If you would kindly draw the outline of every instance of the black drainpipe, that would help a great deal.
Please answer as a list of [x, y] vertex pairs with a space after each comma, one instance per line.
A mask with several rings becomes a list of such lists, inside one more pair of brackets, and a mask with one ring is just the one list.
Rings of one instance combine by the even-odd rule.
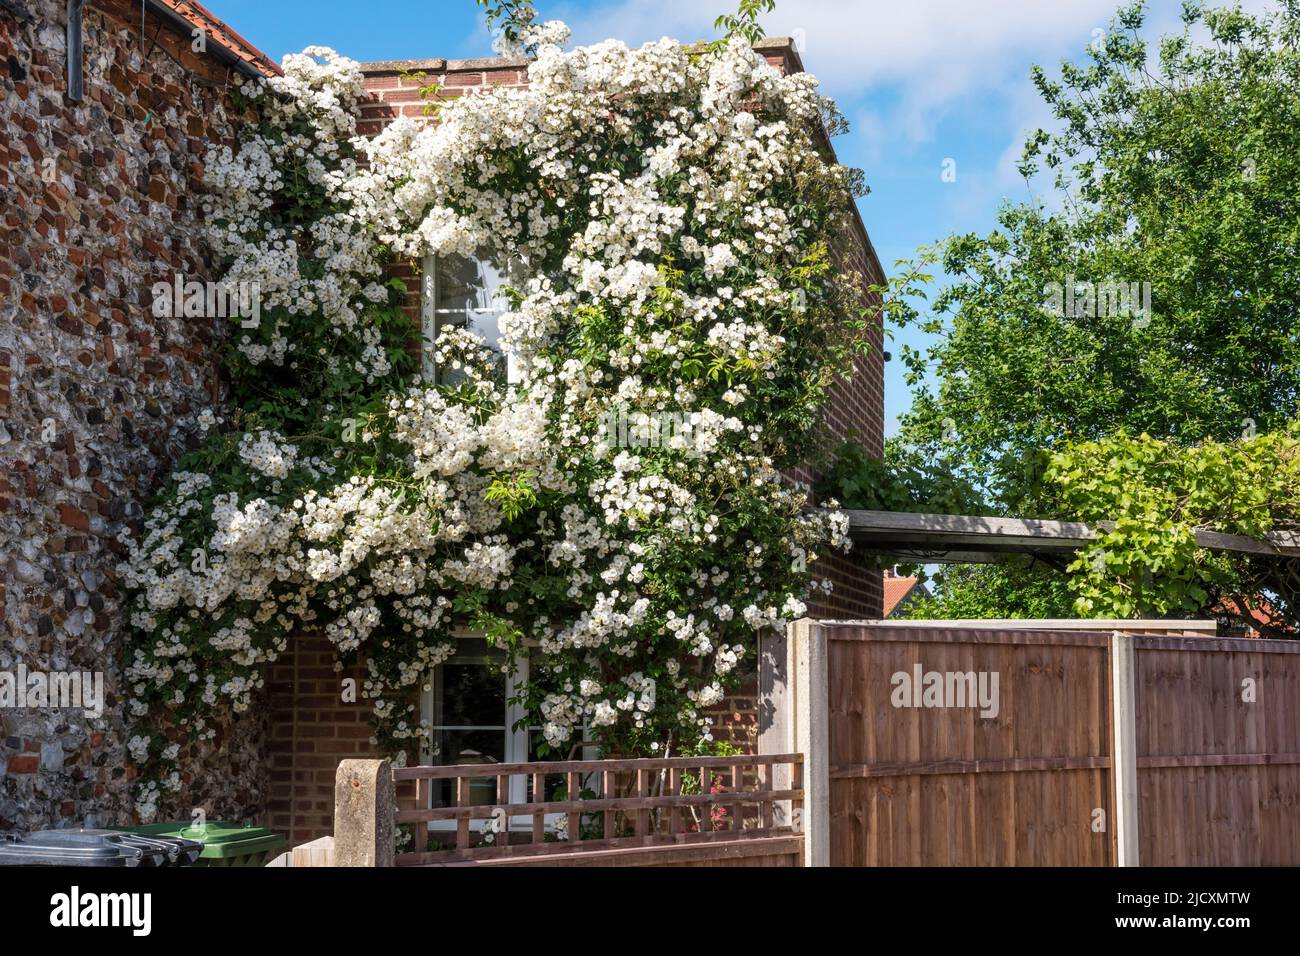
[[66, 48], [67, 56], [67, 98], [74, 102], [80, 102], [83, 98], [83, 55], [82, 32], [82, 13], [85, 0], [67, 0]]

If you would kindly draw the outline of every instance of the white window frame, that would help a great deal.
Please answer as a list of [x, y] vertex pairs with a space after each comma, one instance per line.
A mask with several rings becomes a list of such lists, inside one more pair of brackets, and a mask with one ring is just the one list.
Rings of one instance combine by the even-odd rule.
[[[437, 336], [439, 316], [471, 317], [475, 314], [498, 314], [508, 311], [508, 303], [499, 308], [496, 304], [505, 301], [499, 296], [493, 300], [492, 308], [455, 309], [438, 309], [437, 264], [438, 257], [432, 253], [422, 259], [421, 302], [421, 320], [422, 338], [421, 363], [423, 379], [431, 384], [437, 381], [437, 366], [434, 345]], [[516, 357], [511, 353], [505, 353], [506, 361], [507, 384], [517, 384], [521, 378]], [[477, 261], [484, 261], [482, 256], [477, 253], [471, 258]]]

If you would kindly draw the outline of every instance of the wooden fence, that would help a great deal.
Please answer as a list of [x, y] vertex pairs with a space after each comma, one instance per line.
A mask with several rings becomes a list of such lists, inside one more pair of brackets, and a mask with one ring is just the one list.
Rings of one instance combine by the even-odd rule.
[[[340, 866], [918, 865], [1298, 865], [1300, 854], [1300, 642], [1204, 637], [1211, 623], [1137, 622], [800, 623], [760, 650], [760, 755], [390, 768], [386, 761], [344, 760], [336, 784], [335, 860]], [[393, 852], [398, 827], [405, 829], [402, 852]]]
[[728, 865], [797, 866], [802, 862], [802, 758], [799, 753], [762, 756], [694, 757], [409, 767], [392, 770], [396, 799], [395, 822], [411, 827], [410, 841], [394, 862], [399, 866], [435, 865], [704, 866]]
[[776, 727], [806, 753], [806, 854], [813, 865], [1297, 865], [1300, 853], [1300, 643], [1055, 629], [816, 623], [804, 621], [792, 628], [787, 661], [793, 727]]

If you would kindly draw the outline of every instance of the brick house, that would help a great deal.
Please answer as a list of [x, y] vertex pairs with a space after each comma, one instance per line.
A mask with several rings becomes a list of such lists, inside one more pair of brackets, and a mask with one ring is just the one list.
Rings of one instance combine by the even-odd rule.
[[905, 617], [912, 606], [918, 601], [932, 596], [927, 586], [919, 581], [918, 576], [900, 576], [891, 569], [885, 569], [883, 583], [884, 590], [882, 618]]
[[[131, 775], [116, 683], [125, 628], [114, 572], [124, 550], [116, 538], [199, 435], [194, 419], [226, 397], [218, 357], [226, 320], [158, 318], [150, 314], [149, 291], [161, 279], [217, 279], [220, 270], [202, 241], [202, 164], [207, 148], [234, 143], [240, 120], [227, 95], [242, 76], [277, 70], [267, 57], [195, 2], [164, 0], [98, 0], [81, 8], [82, 99], [69, 96], [67, 0], [0, 0], [0, 516], [0, 669], [102, 670], [108, 698], [102, 720], [56, 711], [0, 711], [0, 830], [128, 821]], [[371, 754], [369, 705], [340, 703], [340, 674], [330, 642], [304, 633], [268, 672], [267, 700], [223, 739], [182, 753], [185, 778], [179, 805], [163, 807], [164, 817], [201, 805], [211, 818], [257, 819], [301, 842], [331, 831], [335, 767], [341, 758]], [[529, 734], [513, 732], [504, 679], [488, 676], [489, 650], [472, 640], [436, 674], [424, 709], [461, 759], [527, 759]], [[362, 133], [373, 134], [396, 115], [421, 115], [420, 82], [439, 81], [443, 97], [526, 82], [526, 60], [433, 60], [369, 63]], [[883, 336], [876, 327], [873, 354], [860, 360], [854, 380], [835, 386], [828, 409], [829, 429], [880, 454], [883, 441]], [[450, 303], [439, 295], [471, 271], [476, 282], [494, 281], [489, 262], [410, 263], [393, 270], [409, 284], [408, 311], [428, 329], [440, 321], [490, 322], [488, 303]], [[836, 592], [811, 611], [820, 617], [877, 618], [882, 615], [882, 577], [832, 555], [825, 566]], [[718, 737], [753, 751], [757, 726], [757, 684], [754, 678], [716, 711]], [[844, 265], [876, 283], [883, 274], [860, 219], [840, 252]], [[789, 72], [803, 69], [791, 41], [773, 39], [758, 45], [770, 62]], [[425, 81], [401, 77], [402, 71], [424, 71]], [[801, 468], [792, 478], [809, 482], [815, 476]]]
[[[289, 834], [294, 843], [330, 833], [332, 824], [334, 775], [339, 759], [372, 754], [366, 707], [339, 704], [339, 674], [334, 667], [334, 648], [323, 636], [296, 640], [293, 653], [270, 668], [271, 736], [268, 745], [271, 780], [270, 825]], [[510, 729], [517, 717], [506, 703], [511, 688], [506, 678], [490, 677], [486, 649], [466, 641], [466, 648], [441, 667], [421, 708], [434, 727], [442, 752], [463, 755], [442, 762], [475, 762], [479, 759], [518, 761], [531, 759], [529, 733]], [[375, 135], [397, 116], [424, 117], [426, 110], [418, 88], [436, 82], [440, 99], [526, 84], [528, 60], [496, 58], [459, 60], [435, 59], [371, 62], [362, 65], [373, 102], [363, 108], [361, 134]], [[482, 262], [441, 263], [428, 261], [395, 266], [393, 272], [408, 284], [406, 311], [431, 337], [440, 321], [468, 323], [490, 338], [495, 330], [491, 291], [502, 267]], [[883, 334], [878, 326], [872, 332], [874, 350], [859, 360], [853, 380], [833, 386], [827, 409], [829, 431], [838, 439], [853, 436], [875, 455], [883, 453]], [[830, 554], [819, 565], [836, 586], [827, 600], [809, 604], [812, 616], [854, 619], [883, 618], [883, 575], [862, 569], [850, 555]], [[756, 752], [758, 729], [758, 679], [752, 669], [739, 690], [713, 709], [716, 736], [747, 752]], [[859, 271], [867, 285], [883, 281], [883, 272], [862, 221], [855, 214], [853, 231], [840, 253], [844, 267]], [[776, 68], [792, 72], [804, 70], [792, 39], [768, 38], [756, 46]], [[462, 698], [482, 701], [473, 708], [459, 704], [443, 691], [453, 685], [452, 672]], [[476, 296], [441, 295], [447, 286], [462, 290], [467, 285], [481, 290]], [[816, 476], [803, 467], [790, 477], [810, 484]], [[361, 682], [362, 670], [350, 674]]]

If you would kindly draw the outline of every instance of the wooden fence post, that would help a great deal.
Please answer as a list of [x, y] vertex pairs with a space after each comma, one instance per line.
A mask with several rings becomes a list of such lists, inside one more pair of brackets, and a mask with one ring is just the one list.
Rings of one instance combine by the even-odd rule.
[[827, 639], [826, 631], [815, 621], [803, 619], [792, 624], [789, 630], [789, 673], [793, 690], [794, 740], [796, 749], [803, 754], [803, 781], [804, 797], [801, 826], [804, 837], [804, 861], [806, 866], [828, 866], [830, 862], [830, 812]]
[[1136, 696], [1133, 636], [1115, 631], [1110, 639], [1112, 729], [1111, 770], [1114, 798], [1114, 818], [1118, 866], [1139, 866], [1138, 801], [1135, 706]]
[[288, 857], [288, 861], [280, 865], [296, 867], [331, 867], [335, 865], [334, 859], [334, 840], [332, 836], [326, 836], [291, 849], [290, 853], [281, 855]]
[[334, 830], [334, 865], [341, 867], [390, 867], [394, 865], [395, 848], [394, 844], [396, 807], [395, 790], [391, 765], [388, 760], [348, 759], [340, 762], [336, 774]]

